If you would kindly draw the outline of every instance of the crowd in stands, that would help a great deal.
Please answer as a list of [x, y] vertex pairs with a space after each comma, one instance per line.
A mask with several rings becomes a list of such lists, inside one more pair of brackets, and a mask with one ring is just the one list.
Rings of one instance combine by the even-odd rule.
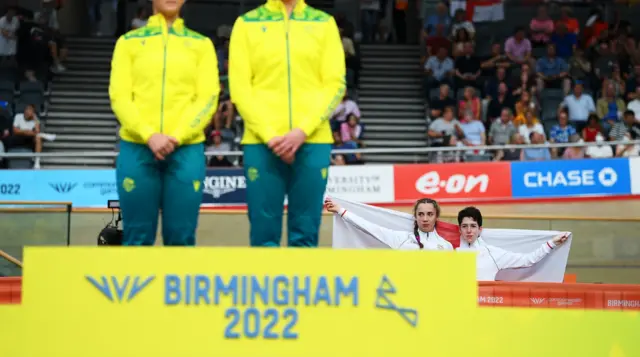
[[[61, 2], [43, 0], [39, 11], [33, 12], [17, 7], [9, 7], [0, 18], [0, 152], [10, 151], [21, 152], [40, 152], [42, 148], [42, 140], [52, 140], [55, 136], [44, 134], [41, 118], [46, 114], [45, 94], [52, 76], [65, 71], [64, 62], [68, 53], [64, 37], [59, 30], [57, 15]], [[29, 167], [39, 168], [39, 161], [36, 157], [33, 162], [27, 162]], [[6, 167], [9, 163], [5, 160], [0, 160], [0, 167]]]
[[[565, 158], [638, 156], [640, 151], [639, 145], [619, 145], [612, 148], [606, 141], [640, 140], [640, 45], [629, 24], [623, 21], [606, 22], [598, 8], [594, 9], [586, 23], [581, 26], [571, 14], [571, 7], [563, 7], [558, 18], [551, 18], [545, 5], [539, 7], [529, 26], [516, 28], [503, 43], [475, 43], [476, 31], [474, 24], [467, 20], [466, 13], [459, 9], [452, 18], [445, 2], [438, 4], [436, 13], [425, 17], [422, 35], [425, 51], [423, 62], [428, 124], [427, 138], [430, 146], [456, 146], [469, 147], [469, 151], [436, 155], [435, 161], [540, 160], [560, 157]], [[563, 143], [587, 141], [599, 144], [585, 149], [515, 149], [489, 153], [472, 149], [482, 145]]]

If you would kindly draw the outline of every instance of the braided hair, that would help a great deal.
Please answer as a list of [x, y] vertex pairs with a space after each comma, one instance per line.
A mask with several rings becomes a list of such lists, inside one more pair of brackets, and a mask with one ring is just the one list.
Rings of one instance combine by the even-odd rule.
[[417, 221], [415, 217], [416, 217], [418, 207], [422, 204], [432, 204], [436, 211], [436, 220], [440, 215], [440, 207], [438, 203], [434, 200], [430, 198], [423, 198], [416, 201], [413, 208], [414, 224], [414, 228], [413, 232], [420, 249], [424, 249], [424, 244], [420, 241], [419, 229]]

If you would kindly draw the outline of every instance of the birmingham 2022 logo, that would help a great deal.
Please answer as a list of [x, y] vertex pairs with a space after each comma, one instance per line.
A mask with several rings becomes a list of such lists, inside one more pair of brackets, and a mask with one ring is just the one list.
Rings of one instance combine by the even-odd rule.
[[95, 277], [91, 276], [86, 276], [87, 281], [99, 291], [104, 296], [113, 303], [125, 303], [129, 302], [142, 292], [142, 290], [149, 286], [155, 280], [155, 275], [154, 275], [144, 277], [138, 276], [125, 276], [120, 278], [115, 276], [99, 276]]
[[403, 308], [396, 305], [391, 299], [389, 295], [397, 294], [397, 290], [387, 276], [383, 276], [380, 284], [376, 290], [377, 295], [376, 302], [376, 307], [382, 309], [388, 309], [396, 312], [407, 322], [412, 326], [416, 327], [418, 323], [418, 314], [417, 310], [408, 308]]

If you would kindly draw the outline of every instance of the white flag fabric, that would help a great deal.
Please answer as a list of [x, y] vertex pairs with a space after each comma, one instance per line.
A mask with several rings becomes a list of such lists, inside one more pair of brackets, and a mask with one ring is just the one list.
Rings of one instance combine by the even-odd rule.
[[[510, 269], [501, 270], [497, 275], [496, 280], [505, 281], [550, 282], [562, 282], [564, 277], [569, 254], [572, 236], [566, 242], [538, 263], [530, 268]], [[520, 253], [530, 253], [561, 232], [553, 231], [483, 228], [482, 239], [488, 244], [510, 251]], [[413, 217], [409, 214], [332, 197], [333, 200], [344, 208], [368, 221], [373, 222], [385, 228], [409, 232], [413, 230]], [[338, 217], [334, 215], [333, 224], [333, 248], [382, 249], [390, 249], [389, 247]], [[436, 228], [441, 236], [449, 241], [457, 248], [460, 244], [457, 226], [453, 224], [439, 221]]]
[[451, 0], [450, 9], [451, 16], [454, 16], [456, 11], [460, 9], [465, 10], [467, 14], [467, 19], [475, 23], [482, 22], [496, 22], [504, 20], [504, 5], [503, 0]]

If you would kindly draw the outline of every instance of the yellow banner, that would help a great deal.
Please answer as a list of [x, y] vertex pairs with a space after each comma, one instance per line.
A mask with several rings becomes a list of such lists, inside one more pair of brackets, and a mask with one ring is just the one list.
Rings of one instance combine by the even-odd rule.
[[[401, 356], [406, 355], [495, 357], [584, 356], [624, 357], [640, 356], [640, 318], [638, 313], [620, 312], [479, 308], [476, 302], [475, 261], [473, 255], [442, 252], [404, 252], [385, 250], [195, 248], [26, 248], [23, 299], [21, 307], [0, 308], [0, 336], [4, 351], [11, 351], [11, 357], [116, 356], [193, 357], [222, 356], [228, 357]], [[5, 317], [13, 322], [10, 332]]]

